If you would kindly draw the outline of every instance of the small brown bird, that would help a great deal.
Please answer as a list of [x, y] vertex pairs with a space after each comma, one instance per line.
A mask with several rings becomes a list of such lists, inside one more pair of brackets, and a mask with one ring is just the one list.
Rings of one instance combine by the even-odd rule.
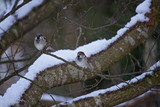
[[85, 54], [83, 53], [85, 52], [79, 51], [77, 54], [77, 56], [75, 60], [76, 64], [80, 67], [85, 68], [90, 68], [88, 69], [92, 70], [91, 66], [89, 65], [88, 60]]
[[38, 34], [35, 36], [34, 43], [35, 47], [39, 50], [42, 51], [40, 50], [44, 50], [43, 49], [46, 45], [48, 41], [47, 40], [42, 34]]
[[[42, 34], [38, 34], [35, 36], [34, 43], [35, 47], [40, 51], [43, 50], [43, 49], [46, 45], [48, 42], [48, 41]], [[54, 49], [49, 46], [46, 50], [54, 51]]]

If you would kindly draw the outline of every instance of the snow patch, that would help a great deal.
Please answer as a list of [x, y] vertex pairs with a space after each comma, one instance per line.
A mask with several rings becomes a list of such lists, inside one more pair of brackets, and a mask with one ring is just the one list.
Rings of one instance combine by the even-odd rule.
[[32, 1], [28, 3], [16, 11], [15, 14], [19, 20], [20, 19], [21, 19], [29, 14], [33, 9], [33, 8], [37, 7], [43, 3], [43, 0], [32, 0]]
[[53, 99], [51, 97], [52, 96], [53, 97], [55, 101], [60, 102], [71, 100], [74, 99], [70, 97], [66, 97], [57, 95], [53, 95], [53, 94], [50, 96], [49, 94], [43, 94], [41, 98], [41, 100], [53, 101]]
[[130, 22], [129, 22], [124, 26], [127, 28], [129, 28], [136, 24], [138, 22], [148, 22], [149, 20], [150, 19], [143, 14], [138, 14], [132, 17]]
[[144, 2], [138, 5], [136, 9], [136, 13], [143, 14], [152, 12], [151, 11], [150, 7], [151, 5], [151, 1], [153, 0], [145, 0]]

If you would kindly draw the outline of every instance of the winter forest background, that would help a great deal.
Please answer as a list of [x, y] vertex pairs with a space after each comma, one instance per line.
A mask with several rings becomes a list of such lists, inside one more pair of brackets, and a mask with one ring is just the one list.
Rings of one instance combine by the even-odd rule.
[[[159, 23], [160, 15], [160, 0], [76, 0], [0, 0], [0, 82], [0, 106], [18, 106], [25, 106], [29, 105], [42, 106], [88, 106], [92, 107], [95, 106], [128, 106], [149, 107], [160, 106], [160, 96], [159, 91], [160, 75], [159, 71], [160, 47], [160, 27]], [[78, 50], [82, 50], [86, 53], [95, 73], [88, 72], [88, 70], [77, 68], [75, 63], [73, 61]], [[43, 34], [49, 41], [51, 45], [56, 51], [51, 54], [43, 50], [43, 52], [39, 52], [34, 46], [34, 38], [36, 34]], [[62, 58], [63, 59], [51, 58], [57, 56]], [[66, 60], [65, 64], [59, 61]], [[144, 2], [141, 6], [140, 4]]]

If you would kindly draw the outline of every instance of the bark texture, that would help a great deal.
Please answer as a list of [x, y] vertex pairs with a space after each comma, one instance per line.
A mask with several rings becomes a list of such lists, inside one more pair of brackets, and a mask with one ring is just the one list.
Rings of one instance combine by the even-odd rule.
[[[159, 13], [160, 9], [159, 4], [160, 6], [160, 4], [159, 0], [153, 0], [151, 8], [152, 8], [152, 12], [151, 13], [146, 15], [151, 19], [148, 23], [143, 23], [139, 22], [135, 25], [121, 37], [113, 43], [105, 50], [97, 54], [90, 57], [89, 60], [94, 70], [98, 73], [102, 72], [108, 69], [110, 66], [118, 61], [136, 47], [140, 44], [142, 43], [149, 38], [154, 31], [159, 21], [160, 17]], [[26, 106], [29, 105], [34, 105], [38, 104], [38, 102], [45, 89], [45, 91], [51, 88], [67, 84], [70, 84], [75, 82], [82, 81], [93, 78], [97, 75], [92, 74], [88, 72], [85, 72], [74, 67], [69, 64], [62, 64], [60, 65], [54, 66], [45, 70], [38, 75], [34, 82], [41, 86], [43, 90], [32, 83], [30, 87], [26, 90], [21, 99], [25, 102], [19, 103]], [[138, 90], [132, 87], [123, 88], [123, 90], [118, 90], [117, 92], [109, 93], [111, 94], [106, 93], [106, 94], [95, 97], [96, 98], [85, 99], [75, 103], [75, 105], [80, 106], [80, 105], [85, 106], [95, 106], [95, 104], [108, 106], [112, 106], [114, 105], [130, 99], [143, 93], [148, 89], [154, 85], [155, 85], [160, 81], [159, 74], [157, 72], [158, 76], [157, 78], [155, 74], [150, 77], [146, 77], [144, 80], [140, 81], [136, 84], [134, 85], [146, 87], [144, 91], [144, 89], [140, 89]], [[99, 103], [95, 102], [99, 100]]]
[[141, 80], [140, 80], [136, 83], [130, 84], [129, 86], [125, 86], [122, 88], [121, 88], [118, 90], [110, 92], [107, 92], [103, 94], [99, 94], [99, 95], [93, 97], [89, 97], [75, 101], [73, 101], [70, 105], [69, 103], [63, 104], [58, 105], [58, 107], [112, 107], [116, 105], [124, 102], [134, 98], [137, 97], [137, 96], [142, 94], [148, 90], [152, 87], [156, 85], [160, 82], [160, 72], [159, 72], [160, 70], [153, 72], [153, 75], [146, 75], [146, 77]]

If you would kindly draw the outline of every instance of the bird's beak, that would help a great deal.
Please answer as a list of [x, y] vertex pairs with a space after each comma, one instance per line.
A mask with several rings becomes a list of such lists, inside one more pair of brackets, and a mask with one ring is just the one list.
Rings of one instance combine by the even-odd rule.
[[81, 59], [80, 55], [76, 56], [79, 58], [77, 59]]

